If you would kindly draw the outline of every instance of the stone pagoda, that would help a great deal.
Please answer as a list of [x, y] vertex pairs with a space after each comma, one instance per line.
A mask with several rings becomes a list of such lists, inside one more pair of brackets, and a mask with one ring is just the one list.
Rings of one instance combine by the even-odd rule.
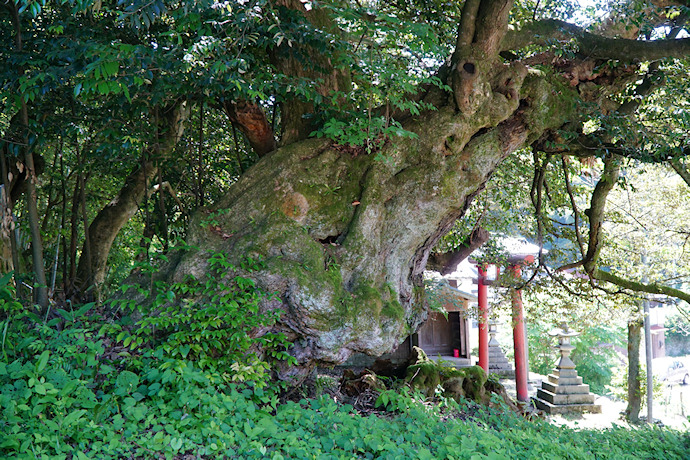
[[573, 361], [568, 357], [575, 347], [570, 343], [571, 338], [580, 334], [569, 330], [568, 326], [564, 323], [562, 330], [555, 330], [548, 334], [559, 338], [557, 348], [560, 352], [560, 359], [552, 374], [548, 374], [548, 381], [542, 382], [542, 388], [538, 389], [535, 403], [538, 408], [550, 414], [558, 414], [576, 412], [582, 412], [601, 413], [601, 405], [594, 404], [595, 395], [589, 392], [589, 385], [583, 383], [582, 378], [578, 376]]
[[500, 346], [500, 345], [496, 338], [497, 330], [497, 322], [492, 320], [489, 324], [489, 329], [490, 339], [488, 344], [489, 368], [489, 373], [494, 373], [502, 377], [514, 377], [514, 370], [511, 364], [508, 360]]

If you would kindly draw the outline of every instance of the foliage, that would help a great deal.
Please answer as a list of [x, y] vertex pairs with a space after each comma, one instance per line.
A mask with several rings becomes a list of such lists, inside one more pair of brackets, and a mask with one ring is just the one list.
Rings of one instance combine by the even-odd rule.
[[[571, 341], [575, 347], [570, 357], [576, 365], [578, 375], [583, 378], [583, 382], [590, 385], [590, 389], [593, 393], [602, 394], [609, 392], [615, 367], [620, 363], [621, 359], [614, 347], [622, 345], [623, 335], [621, 330], [615, 328], [602, 326], [592, 326], [584, 329], [581, 335], [574, 337]], [[534, 320], [527, 325], [530, 371], [545, 375], [552, 372], [559, 358], [559, 353], [556, 347], [557, 342], [556, 338], [548, 334], [554, 327], [548, 324]]]
[[459, 296], [455, 291], [457, 289], [450, 286], [445, 278], [435, 279], [429, 278], [424, 280], [426, 300], [430, 310], [442, 314], [447, 318], [449, 308], [456, 310], [463, 310], [466, 306], [466, 301]]
[[680, 356], [690, 354], [690, 325], [688, 319], [679, 314], [673, 314], [666, 317], [665, 326], [667, 329], [665, 333], [665, 344], [667, 352], [670, 356]]
[[649, 457], [663, 447], [667, 459], [682, 458], [690, 447], [686, 435], [669, 429], [647, 428], [631, 431], [619, 428], [601, 431], [570, 430], [541, 421], [530, 422], [511, 412], [441, 398], [438, 405], [406, 390], [382, 392], [378, 402], [392, 411], [385, 417], [357, 414], [351, 405], [340, 405], [329, 397], [280, 403], [276, 395], [257, 386], [238, 386], [208, 367], [202, 370], [193, 361], [167, 357], [163, 346], [136, 354], [116, 344], [113, 325], [100, 325], [94, 303], [56, 312], [52, 319], [39, 317], [31, 310], [17, 308], [17, 303], [5, 301], [1, 309], [6, 339], [0, 364], [0, 455], [4, 458], [136, 458], [194, 456], [221, 456], [233, 458], [419, 458], [509, 458], [524, 457], [615, 458]]
[[530, 371], [543, 375], [551, 373], [554, 368], [557, 361], [557, 352], [554, 348], [555, 340], [546, 333], [552, 328], [550, 326], [531, 321], [526, 327], [527, 334]]
[[448, 400], [439, 406], [404, 393], [388, 397], [395, 402], [395, 412], [384, 417], [359, 415], [350, 405], [340, 405], [328, 397], [279, 404], [276, 397], [260, 389], [225, 383], [217, 374], [199, 369], [190, 362], [176, 361], [176, 365], [163, 369], [171, 360], [158, 351], [124, 359], [108, 349], [109, 340], [84, 319], [89, 310], [83, 309], [68, 321], [58, 319], [45, 324], [30, 314], [12, 317], [11, 355], [0, 363], [0, 395], [3, 410], [0, 420], [0, 454], [5, 458], [139, 458], [192, 456], [242, 458], [496, 458], [648, 458], [663, 450], [667, 459], [683, 458], [690, 447], [687, 436], [673, 430], [647, 427], [631, 431], [620, 428], [598, 431], [576, 430], [554, 426], [544, 421], [530, 422], [512, 413]]
[[682, 289], [690, 278], [687, 268], [690, 262], [690, 253], [687, 249], [687, 233], [686, 224], [690, 207], [690, 188], [676, 174], [666, 167], [650, 165], [630, 165], [637, 166], [626, 170], [619, 187], [613, 190], [609, 199], [606, 232], [606, 237], [610, 239], [602, 253], [602, 264], [622, 273], [630, 273], [631, 279], [642, 279], [646, 277], [651, 281], [656, 281]]
[[603, 326], [587, 328], [581, 335], [574, 339], [575, 349], [570, 356], [576, 365], [578, 373], [589, 386], [592, 392], [598, 394], [604, 394], [611, 383], [616, 365], [622, 360], [614, 348], [623, 344], [623, 332], [614, 328]]
[[[628, 397], [628, 370], [627, 366], [616, 366], [612, 371], [611, 385], [606, 387], [614, 397], [622, 401], [627, 401]], [[640, 390], [641, 407], [646, 406], [647, 380], [646, 366], [641, 363], [638, 378]], [[655, 376], [653, 376], [653, 400], [660, 401], [664, 400], [664, 384]]]
[[[144, 347], [162, 351], [166, 357], [182, 361], [193, 361], [199, 368], [221, 373], [229, 381], [251, 381], [262, 388], [270, 378], [270, 361], [283, 360], [292, 365], [296, 360], [287, 353], [288, 342], [284, 334], [268, 332], [258, 337], [250, 336], [250, 332], [259, 328], [271, 328], [281, 313], [275, 310], [261, 311], [262, 302], [269, 300], [269, 296], [260, 290], [252, 279], [236, 274], [236, 268], [230, 264], [226, 255], [222, 253], [216, 253], [209, 258], [207, 277], [202, 281], [190, 276], [180, 282], [169, 285], [162, 281], [156, 281], [150, 290], [138, 285], [124, 285], [122, 291], [137, 290], [145, 299], [139, 302], [128, 299], [112, 301], [111, 303], [130, 311], [132, 317], [139, 318], [132, 327], [121, 331], [117, 336], [118, 341], [122, 340], [125, 347], [133, 349]], [[250, 274], [260, 269], [262, 261], [247, 257], [242, 263], [243, 272]]]

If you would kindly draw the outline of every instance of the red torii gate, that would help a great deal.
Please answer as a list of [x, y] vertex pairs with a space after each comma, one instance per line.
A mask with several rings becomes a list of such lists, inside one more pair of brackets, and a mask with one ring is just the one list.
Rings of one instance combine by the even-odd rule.
[[[524, 321], [524, 311], [520, 289], [513, 289], [511, 294], [515, 373], [517, 400], [524, 402], [529, 402], [528, 387], [528, 361], [526, 332]], [[488, 327], [488, 286], [493, 283], [487, 279], [487, 269], [489, 264], [476, 264], [478, 272], [478, 308], [479, 330], [479, 364], [488, 374], [489, 364], [489, 356], [488, 344], [489, 340]], [[516, 279], [521, 277], [521, 265], [534, 262], [534, 256], [527, 254], [515, 254], [508, 258], [508, 268]], [[496, 265], [497, 276], [500, 268]]]

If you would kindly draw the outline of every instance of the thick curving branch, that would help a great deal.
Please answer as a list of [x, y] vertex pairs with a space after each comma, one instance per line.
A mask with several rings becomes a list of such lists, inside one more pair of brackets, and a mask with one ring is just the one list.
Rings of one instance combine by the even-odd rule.
[[489, 240], [490, 234], [487, 230], [481, 227], [476, 227], [467, 237], [463, 242], [458, 249], [450, 252], [440, 254], [434, 253], [430, 254], [426, 268], [432, 270], [437, 271], [445, 276], [455, 271], [459, 263], [466, 259], [472, 252], [480, 247]]
[[596, 269], [593, 273], [594, 278], [598, 280], [607, 282], [628, 290], [639, 292], [643, 292], [651, 294], [658, 294], [676, 298], [690, 303], [690, 293], [685, 292], [662, 284], [654, 283], [644, 283], [623, 278], [610, 272], [604, 271], [600, 269]]
[[690, 56], [690, 39], [662, 40], [649, 41], [609, 38], [587, 32], [581, 28], [563, 21], [549, 19], [531, 23], [519, 30], [508, 31], [501, 44], [501, 51], [506, 51], [519, 49], [529, 45], [550, 45], [556, 42], [564, 42], [574, 40], [579, 44], [579, 53], [593, 59], [616, 60], [632, 62], [656, 61], [668, 58], [682, 58]]
[[[680, 160], [680, 158], [675, 158], [667, 162], [670, 164], [670, 165], [683, 180], [690, 187], [690, 173], [685, 166]], [[689, 148], [684, 150], [690, 150]]]
[[245, 100], [239, 101], [223, 101], [222, 106], [229, 119], [246, 137], [250, 145], [259, 157], [262, 157], [276, 149], [277, 145], [275, 139], [273, 130], [265, 115], [264, 111], [259, 105]]
[[590, 203], [590, 208], [584, 212], [589, 218], [589, 226], [588, 247], [584, 258], [580, 261], [560, 267], [556, 271], [561, 271], [578, 267], [583, 266], [587, 273], [591, 275], [596, 268], [598, 257], [602, 247], [603, 241], [601, 237], [601, 231], [604, 220], [604, 213], [606, 201], [608, 195], [615, 185], [620, 174], [620, 163], [621, 159], [620, 155], [610, 154], [604, 158], [604, 171], [593, 192]]

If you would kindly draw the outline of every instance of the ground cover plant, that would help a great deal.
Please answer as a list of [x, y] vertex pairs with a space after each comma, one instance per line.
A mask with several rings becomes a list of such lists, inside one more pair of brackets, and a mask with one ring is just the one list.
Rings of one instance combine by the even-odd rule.
[[473, 459], [556, 458], [656, 458], [685, 459], [690, 451], [690, 437], [684, 432], [653, 427], [635, 429], [577, 430], [554, 426], [543, 420], [530, 421], [504, 407], [491, 409], [468, 401], [459, 404], [440, 393], [429, 400], [407, 388], [383, 391], [378, 399], [379, 411], [367, 415], [326, 392], [311, 398], [280, 398], [281, 385], [270, 382], [268, 372], [246, 373], [238, 384], [232, 376], [242, 371], [207, 352], [204, 366], [179, 354], [169, 340], [145, 340], [133, 351], [118, 340], [122, 324], [102, 324], [91, 311], [97, 306], [89, 303], [69, 311], [60, 309], [52, 318], [41, 316], [14, 300], [12, 289], [5, 283], [0, 291], [2, 341], [0, 363], [0, 457], [5, 458], [328, 458], [461, 458]]

